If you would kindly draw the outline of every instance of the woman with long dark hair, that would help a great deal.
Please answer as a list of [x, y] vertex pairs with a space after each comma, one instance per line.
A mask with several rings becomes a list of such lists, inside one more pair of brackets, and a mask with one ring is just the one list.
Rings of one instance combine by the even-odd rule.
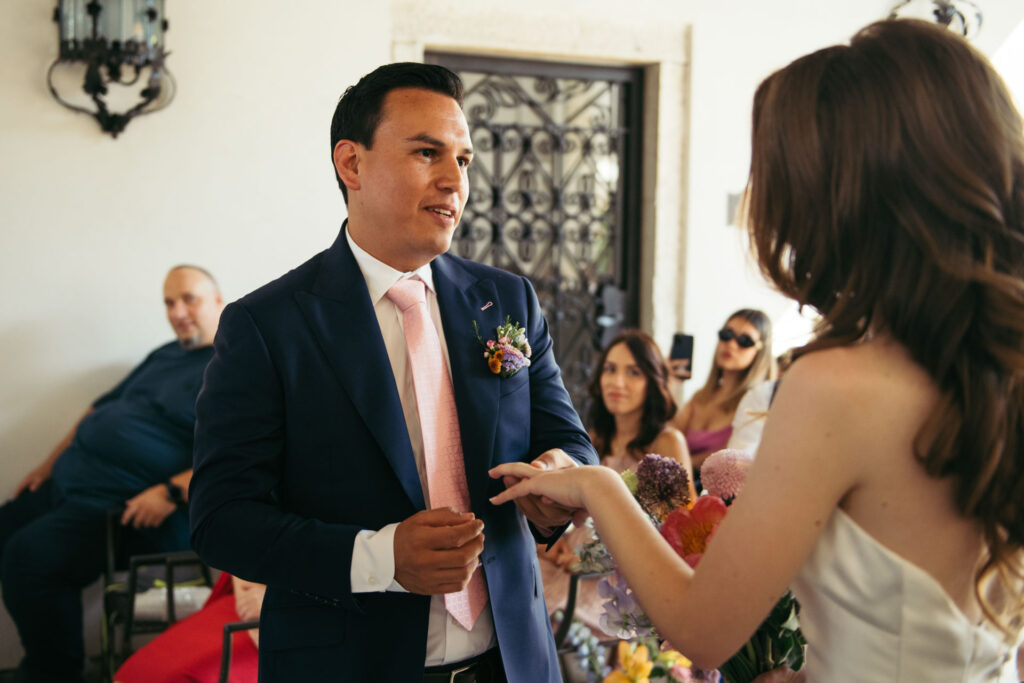
[[[677, 408], [668, 387], [668, 369], [660, 349], [650, 336], [640, 330], [626, 329], [613, 339], [600, 355], [589, 390], [592, 401], [589, 413], [590, 435], [603, 465], [619, 472], [634, 468], [646, 454], [653, 453], [676, 460], [685, 468], [693, 483], [693, 472], [685, 440], [680, 432], [667, 423]], [[566, 604], [569, 588], [569, 573], [575, 560], [574, 550], [591, 538], [590, 529], [581, 526], [567, 533], [552, 547], [538, 546], [541, 573], [549, 614]], [[596, 579], [585, 579], [579, 585], [574, 616], [593, 628], [598, 628], [603, 602], [598, 593]], [[695, 490], [691, 488], [691, 499], [695, 497]]]
[[602, 354], [589, 388], [592, 401], [589, 420], [592, 440], [605, 465], [620, 471], [633, 467], [648, 453], [654, 453], [677, 460], [693, 475], [686, 443], [681, 433], [667, 422], [676, 412], [676, 404], [668, 388], [668, 369], [661, 351], [650, 336], [640, 330], [630, 329], [622, 332], [611, 342]]
[[502, 465], [492, 473], [523, 476], [525, 480], [493, 499], [498, 503], [532, 492], [593, 515], [598, 531], [659, 632], [700, 666], [716, 667], [740, 647], [790, 584], [802, 605], [800, 622], [809, 644], [806, 671], [809, 681], [1019, 681], [1014, 662], [1024, 623], [1024, 128], [1007, 90], [984, 56], [949, 31], [925, 22], [901, 20], [875, 23], [856, 34], [850, 43], [808, 54], [767, 78], [755, 93], [747, 220], [761, 270], [788, 296], [821, 312], [819, 332], [788, 371], [771, 407], [761, 445], [742, 491], [717, 530], [696, 572], [677, 556], [644, 517], [620, 479], [597, 466], [542, 474], [527, 466]]

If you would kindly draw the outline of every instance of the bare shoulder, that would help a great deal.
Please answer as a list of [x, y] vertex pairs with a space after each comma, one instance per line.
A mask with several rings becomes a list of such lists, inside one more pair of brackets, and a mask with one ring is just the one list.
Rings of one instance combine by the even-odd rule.
[[916, 364], [902, 345], [884, 338], [867, 343], [813, 352], [802, 357], [790, 368], [780, 386], [771, 413], [803, 434], [813, 433], [815, 426], [820, 427], [822, 436], [829, 438], [837, 449], [857, 451], [861, 462], [870, 461], [872, 454], [884, 451], [882, 445], [889, 442], [909, 443], [934, 406], [938, 396], [937, 388], [923, 368]]
[[[915, 363], [902, 345], [886, 338], [880, 338], [872, 342], [814, 352], [800, 358], [788, 371], [780, 389], [791, 395], [795, 393], [815, 401], [824, 401], [824, 407], [843, 408], [853, 404], [862, 409], [892, 402], [904, 403], [918, 395], [925, 400], [933, 400], [935, 395], [934, 384], [924, 369]], [[867, 398], [871, 399], [868, 405], [864, 405]]]
[[685, 431], [689, 428], [689, 424], [692, 418], [694, 409], [694, 403], [692, 398], [679, 408], [670, 423], [672, 427], [680, 431]]
[[[660, 446], [666, 447], [685, 448], [685, 438], [680, 430], [671, 425], [667, 424], [657, 436], [650, 446], [655, 449]], [[662, 452], [654, 450], [654, 452]]]
[[680, 462], [689, 467], [689, 453], [684, 436], [681, 431], [670, 425], [666, 425], [653, 441], [649, 447], [649, 451]]

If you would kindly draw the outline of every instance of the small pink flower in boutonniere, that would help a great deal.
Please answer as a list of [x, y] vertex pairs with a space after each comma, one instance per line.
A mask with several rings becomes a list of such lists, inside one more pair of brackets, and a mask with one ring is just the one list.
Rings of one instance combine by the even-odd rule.
[[496, 342], [493, 338], [485, 342], [481, 337], [477, 322], [473, 321], [474, 330], [478, 340], [484, 348], [484, 357], [491, 372], [503, 378], [511, 377], [525, 367], [529, 367], [531, 363], [530, 358], [532, 350], [526, 338], [525, 329], [517, 323], [511, 323], [510, 316], [506, 316], [505, 323], [496, 328]]

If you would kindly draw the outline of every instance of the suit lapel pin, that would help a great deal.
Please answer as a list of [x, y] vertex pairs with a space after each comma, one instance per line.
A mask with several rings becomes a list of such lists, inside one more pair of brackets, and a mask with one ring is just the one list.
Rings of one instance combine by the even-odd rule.
[[483, 311], [493, 306], [493, 302], [492, 301], [488, 301], [484, 306], [482, 306], [480, 310]]

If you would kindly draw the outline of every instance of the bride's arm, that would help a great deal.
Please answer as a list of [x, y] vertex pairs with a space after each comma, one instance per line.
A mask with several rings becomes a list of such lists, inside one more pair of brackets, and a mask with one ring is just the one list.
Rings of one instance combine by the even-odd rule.
[[585, 507], [594, 518], [597, 531], [661, 635], [702, 668], [715, 668], [731, 656], [749, 637], [790, 584], [811, 551], [823, 527], [844, 494], [854, 485], [864, 464], [848, 454], [864, 446], [863, 424], [850, 409], [864, 398], [848, 368], [830, 352], [809, 355], [793, 367], [779, 391], [757, 456], [742, 492], [718, 530], [695, 573], [673, 551], [646, 518], [619, 477], [609, 470], [590, 468], [533, 477], [493, 499], [497, 504], [528, 491], [542, 494], [571, 507]]

